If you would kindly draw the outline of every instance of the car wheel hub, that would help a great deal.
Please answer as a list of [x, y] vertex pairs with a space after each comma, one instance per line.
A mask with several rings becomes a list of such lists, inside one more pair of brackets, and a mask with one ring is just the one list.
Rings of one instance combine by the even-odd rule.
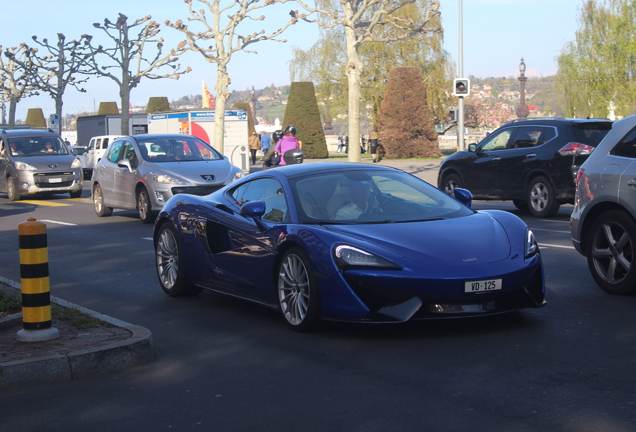
[[300, 258], [294, 255], [288, 255], [283, 262], [279, 274], [278, 288], [280, 304], [285, 318], [293, 325], [297, 325], [302, 323], [307, 313], [309, 306], [308, 283], [309, 284], [307, 271]]
[[632, 253], [632, 244], [626, 231], [619, 225], [609, 224], [605, 224], [599, 232], [595, 240], [592, 252], [596, 269], [599, 276], [608, 283], [616, 284], [622, 282], [628, 274], [631, 267]]

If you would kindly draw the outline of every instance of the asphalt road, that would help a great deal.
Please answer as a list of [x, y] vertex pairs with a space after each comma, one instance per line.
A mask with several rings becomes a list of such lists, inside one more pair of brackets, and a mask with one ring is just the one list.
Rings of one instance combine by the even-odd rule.
[[[289, 330], [277, 313], [242, 301], [205, 292], [195, 298], [175, 299], [165, 296], [159, 287], [153, 266], [152, 227], [141, 223], [134, 212], [116, 211], [110, 218], [97, 218], [88, 199], [71, 200], [61, 194], [50, 200], [31, 200], [12, 203], [0, 194], [0, 275], [18, 281], [17, 224], [31, 217], [47, 221], [52, 294], [56, 296], [151, 330], [158, 356], [154, 363], [115, 374], [75, 381], [0, 392], [0, 417], [3, 431], [207, 430], [213, 431], [636, 431], [636, 371], [632, 367], [636, 353], [636, 298], [609, 296], [594, 284], [584, 260], [571, 246], [568, 221], [571, 206], [564, 206], [556, 217], [545, 221], [521, 215], [536, 234], [545, 261], [548, 307], [481, 319], [431, 321], [392, 325], [334, 325], [314, 334], [298, 334]], [[435, 164], [405, 162], [401, 168], [434, 182]], [[510, 203], [475, 201], [475, 209], [496, 208], [516, 212]]]

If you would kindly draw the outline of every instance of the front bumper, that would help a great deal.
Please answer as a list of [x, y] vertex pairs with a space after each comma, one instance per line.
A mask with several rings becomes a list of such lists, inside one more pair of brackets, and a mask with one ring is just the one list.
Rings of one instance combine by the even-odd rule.
[[34, 172], [24, 171], [18, 173], [16, 188], [18, 193], [23, 194], [51, 193], [66, 192], [73, 192], [82, 190], [83, 186], [83, 177], [80, 169], [75, 170], [41, 173], [43, 172]]

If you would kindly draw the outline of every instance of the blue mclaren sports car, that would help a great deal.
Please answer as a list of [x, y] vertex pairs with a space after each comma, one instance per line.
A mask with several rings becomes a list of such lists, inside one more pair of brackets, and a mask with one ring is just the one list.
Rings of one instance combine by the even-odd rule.
[[207, 289], [246, 299], [281, 311], [287, 323], [296, 331], [311, 331], [323, 320], [370, 322], [402, 322], [414, 319], [473, 317], [545, 306], [545, 289], [542, 259], [534, 236], [522, 220], [512, 214], [501, 211], [475, 211], [471, 209], [471, 194], [467, 190], [455, 189], [453, 197], [401, 170], [386, 167], [344, 163], [315, 163], [288, 166], [252, 174], [207, 196], [177, 194], [167, 202], [158, 216], [154, 228], [155, 263], [161, 288], [170, 296], [195, 295]]

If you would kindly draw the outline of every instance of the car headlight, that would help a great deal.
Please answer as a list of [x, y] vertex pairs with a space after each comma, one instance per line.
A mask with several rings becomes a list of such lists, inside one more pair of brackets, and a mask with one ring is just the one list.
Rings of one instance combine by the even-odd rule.
[[186, 183], [182, 180], [172, 176], [166, 175], [168, 174], [163, 174], [151, 172], [149, 175], [155, 182], [163, 184], [167, 184], [186, 185]]
[[36, 168], [30, 165], [23, 162], [17, 161], [15, 163], [15, 168], [18, 170], [30, 171], [34, 171], [37, 169]]
[[243, 177], [244, 177], [244, 175], [243, 171], [239, 170], [234, 174], [234, 175], [230, 182], [236, 181], [237, 180]]
[[334, 250], [335, 259], [341, 267], [373, 267], [378, 268], [401, 269], [402, 267], [380, 256], [349, 245], [337, 245]]
[[71, 168], [81, 168], [81, 164], [80, 160], [76, 158], [73, 162], [71, 166]]
[[526, 229], [526, 237], [525, 242], [524, 255], [526, 259], [531, 257], [539, 253], [539, 247], [534, 235], [530, 229]]

